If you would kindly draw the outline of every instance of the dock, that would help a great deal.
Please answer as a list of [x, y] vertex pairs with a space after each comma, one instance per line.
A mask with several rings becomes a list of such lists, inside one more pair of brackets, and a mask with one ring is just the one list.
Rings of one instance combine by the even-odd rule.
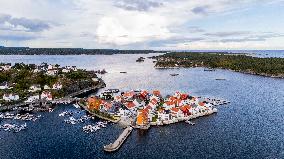
[[104, 150], [108, 152], [112, 152], [118, 150], [130, 134], [131, 133], [133, 129], [132, 127], [128, 126], [117, 139], [114, 143], [110, 143], [109, 145], [104, 146]]

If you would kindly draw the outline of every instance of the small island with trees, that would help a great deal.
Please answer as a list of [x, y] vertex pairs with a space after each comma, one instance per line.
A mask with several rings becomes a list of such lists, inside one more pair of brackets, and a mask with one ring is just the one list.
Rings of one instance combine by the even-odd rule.
[[53, 65], [45, 63], [39, 65], [31, 64], [17, 63], [13, 65], [10, 63], [0, 63], [0, 107], [2, 106], [13, 105], [22, 103], [27, 104], [32, 103], [38, 101], [52, 101], [57, 100], [88, 88], [92, 88], [99, 84], [102, 80], [97, 77], [95, 71], [88, 71], [81, 69], [79, 69], [75, 66], [69, 66], [61, 67], [57, 64]]
[[155, 68], [174, 68], [183, 67], [187, 68], [196, 67], [216, 68], [224, 69], [228, 69], [233, 71], [245, 73], [270, 77], [284, 78], [284, 58], [266, 58], [254, 57], [244, 54], [237, 54], [213, 52], [170, 52], [163, 55], [151, 57], [156, 60]]

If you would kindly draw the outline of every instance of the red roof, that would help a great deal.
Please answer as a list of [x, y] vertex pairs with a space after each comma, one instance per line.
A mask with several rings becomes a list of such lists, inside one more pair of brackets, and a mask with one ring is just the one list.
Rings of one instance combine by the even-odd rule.
[[170, 109], [174, 112], [178, 112], [179, 110], [180, 109], [174, 107]]
[[126, 107], [129, 109], [131, 109], [136, 106], [135, 105], [133, 102], [127, 102]]
[[161, 96], [161, 94], [159, 90], [154, 90], [153, 93], [155, 96]]

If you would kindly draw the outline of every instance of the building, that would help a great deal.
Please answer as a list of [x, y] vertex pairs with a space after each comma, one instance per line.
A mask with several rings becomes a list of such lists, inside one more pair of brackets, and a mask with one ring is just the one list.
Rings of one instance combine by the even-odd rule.
[[12, 93], [8, 94], [4, 94], [3, 96], [3, 100], [8, 101], [15, 101], [19, 100], [19, 95], [18, 95]]
[[39, 95], [37, 95], [33, 96], [27, 97], [29, 98], [25, 101], [23, 102], [27, 103], [31, 103], [36, 101], [39, 100]]
[[30, 92], [34, 92], [41, 91], [41, 89], [40, 85], [34, 85], [30, 86], [30, 87], [28, 91]]
[[9, 89], [8, 82], [4, 82], [0, 84], [0, 88], [1, 90], [8, 89]]
[[41, 99], [46, 99], [44, 100], [51, 101], [53, 98], [51, 92], [45, 91], [43, 91], [41, 95]]
[[53, 84], [52, 89], [57, 90], [63, 89], [61, 88], [63, 87], [61, 83], [62, 82], [55, 82], [57, 83]]

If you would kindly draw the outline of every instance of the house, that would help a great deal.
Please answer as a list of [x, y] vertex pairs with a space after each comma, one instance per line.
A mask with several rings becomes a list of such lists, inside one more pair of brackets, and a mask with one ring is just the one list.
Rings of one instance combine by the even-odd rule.
[[156, 98], [152, 98], [149, 103], [148, 105], [151, 106], [152, 109], [155, 109], [158, 105], [158, 100]]
[[58, 70], [56, 69], [50, 69], [52, 70], [48, 70], [46, 73], [46, 75], [53, 76], [57, 75], [58, 74]]
[[128, 116], [132, 113], [130, 111], [125, 109], [119, 108], [117, 115], [122, 116], [122, 117], [124, 116]]
[[133, 99], [134, 95], [135, 95], [134, 91], [128, 91], [130, 92], [125, 92], [123, 95], [124, 99], [127, 101]]
[[43, 93], [42, 91], [41, 98], [42, 99], [46, 99], [44, 100], [51, 101], [53, 98], [51, 92], [45, 91]]
[[48, 85], [44, 85], [44, 90], [48, 90], [51, 89]]
[[62, 73], [68, 73], [72, 70], [65, 68], [63, 68], [62, 71]]
[[0, 84], [0, 88], [1, 90], [8, 89], [9, 89], [8, 82], [4, 82]]
[[37, 68], [33, 70], [34, 73], [38, 73], [42, 71], [43, 70], [41, 70]]
[[54, 68], [54, 66], [50, 64], [47, 66], [48, 71], [49, 70], [55, 69]]
[[144, 110], [138, 110], [137, 118], [136, 123], [138, 126], [144, 126], [148, 124], [149, 123], [148, 118], [148, 111], [143, 109]]
[[128, 102], [126, 102], [125, 106], [130, 110], [134, 109], [136, 106], [134, 103], [135, 102], [130, 101]]
[[58, 90], [62, 89], [62, 85], [61, 82], [55, 82], [57, 83], [53, 84], [52, 89], [57, 90]]
[[15, 101], [19, 100], [19, 95], [14, 94], [10, 93], [11, 94], [4, 94], [3, 96], [3, 100], [8, 101]]
[[89, 97], [87, 101], [87, 108], [90, 110], [99, 110], [99, 108], [102, 102], [103, 101], [95, 97]]
[[12, 68], [11, 64], [6, 64], [2, 66], [0, 66], [2, 69], [2, 70], [7, 71], [11, 69]]
[[35, 101], [39, 100], [39, 95], [37, 95], [33, 96], [27, 97], [29, 98], [25, 101], [23, 102], [27, 103], [31, 103]]
[[140, 92], [142, 98], [146, 99], [148, 95], [148, 92], [144, 90], [142, 92], [141, 90], [141, 94]]
[[40, 85], [34, 85], [30, 86], [30, 87], [28, 91], [30, 92], [34, 92], [41, 91], [41, 89]]
[[154, 96], [161, 97], [161, 94], [159, 90], [154, 90], [153, 93]]

